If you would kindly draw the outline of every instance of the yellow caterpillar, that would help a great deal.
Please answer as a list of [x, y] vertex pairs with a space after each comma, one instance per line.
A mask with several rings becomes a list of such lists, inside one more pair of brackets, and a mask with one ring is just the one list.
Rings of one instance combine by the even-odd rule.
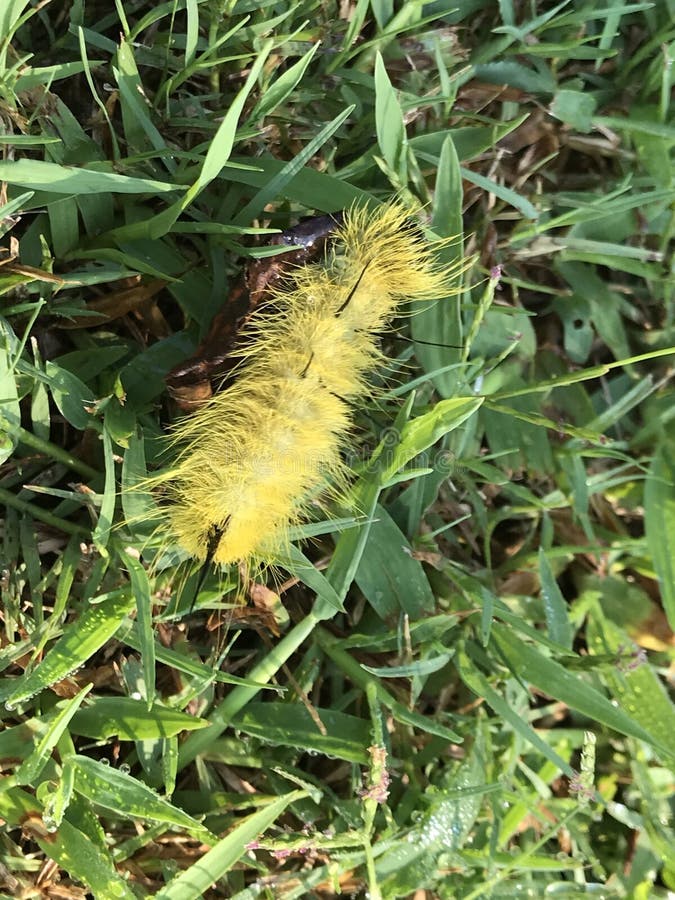
[[312, 499], [327, 488], [338, 493], [346, 484], [348, 471], [340, 455], [351, 430], [351, 404], [369, 391], [368, 375], [382, 360], [377, 337], [404, 300], [431, 300], [451, 293], [450, 276], [436, 265], [432, 250], [410, 221], [407, 209], [392, 203], [374, 212], [359, 207], [347, 212], [323, 261], [294, 268], [289, 277], [253, 315], [245, 328], [234, 381], [175, 427], [174, 440], [178, 450], [175, 466], [152, 481], [163, 490], [171, 536], [191, 557], [223, 564], [246, 563], [274, 564], [275, 558], [287, 545], [290, 528], [302, 521]]

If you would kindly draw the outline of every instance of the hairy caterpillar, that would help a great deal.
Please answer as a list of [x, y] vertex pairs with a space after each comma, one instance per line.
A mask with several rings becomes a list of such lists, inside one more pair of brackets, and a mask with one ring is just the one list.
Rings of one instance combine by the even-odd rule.
[[390, 204], [375, 212], [356, 207], [344, 214], [323, 261], [297, 266], [286, 280], [272, 288], [271, 296], [250, 315], [243, 329], [244, 345], [235, 352], [236, 378], [193, 414], [179, 421], [174, 433], [177, 455], [175, 465], [152, 481], [164, 490], [168, 527], [177, 544], [194, 558], [224, 564], [256, 562], [270, 565], [287, 543], [290, 529], [302, 520], [312, 497], [329, 485], [337, 492], [346, 485], [347, 473], [341, 454], [350, 434], [352, 403], [368, 391], [368, 375], [382, 360], [377, 337], [403, 301], [440, 298], [451, 292], [449, 273], [438, 268], [431, 250], [400, 204]]

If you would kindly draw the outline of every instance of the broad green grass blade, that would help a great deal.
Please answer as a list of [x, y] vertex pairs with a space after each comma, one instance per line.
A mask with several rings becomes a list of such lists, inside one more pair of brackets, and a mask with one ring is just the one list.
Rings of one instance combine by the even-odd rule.
[[409, 138], [409, 145], [418, 157], [430, 156], [439, 160], [446, 139], [451, 138], [457, 154], [459, 161], [472, 159], [499, 143], [504, 138], [514, 131], [528, 119], [528, 115], [524, 114], [508, 122], [491, 122], [483, 125], [460, 127], [449, 130], [442, 130], [413, 136]]
[[404, 665], [394, 666], [384, 668], [380, 667], [373, 667], [362, 664], [365, 671], [379, 678], [410, 678], [414, 677], [418, 678], [427, 676], [442, 669], [452, 659], [453, 653], [447, 653], [424, 660]]
[[94, 406], [94, 399], [90, 390], [78, 377], [66, 369], [51, 361], [47, 361], [45, 368], [46, 381], [55, 403], [65, 418], [76, 428], [83, 430], [92, 426], [94, 422], [93, 417], [89, 409]]
[[76, 201], [73, 197], [67, 196], [50, 204], [48, 211], [50, 226], [53, 237], [54, 252], [59, 256], [65, 256], [79, 244], [79, 237], [78, 208]]
[[386, 163], [395, 180], [394, 186], [400, 188], [407, 183], [407, 136], [399, 103], [380, 54], [378, 52], [375, 65], [375, 118], [379, 148]]
[[295, 791], [276, 800], [246, 819], [217, 844], [196, 863], [155, 894], [156, 900], [196, 900], [204, 895], [211, 885], [216, 883], [230, 870], [246, 851], [248, 845], [258, 839], [261, 834], [271, 826], [290, 804], [298, 801], [307, 796], [307, 791]]
[[[29, 5], [30, 0], [8, 0], [0, 10], [0, 40], [4, 42], [10, 39], [15, 29], [24, 9]], [[3, 66], [4, 64], [4, 55], [3, 57]]]
[[512, 632], [495, 623], [492, 632], [492, 637], [514, 674], [525, 682], [532, 684], [552, 697], [558, 699], [592, 719], [620, 732], [654, 744], [654, 740], [627, 711], [616, 708], [605, 696], [555, 661], [541, 654], [530, 645], [522, 641]]
[[370, 725], [368, 721], [329, 709], [315, 708], [314, 712], [326, 730], [325, 735], [319, 728], [317, 721], [304, 706], [295, 701], [291, 703], [249, 703], [245, 710], [234, 718], [233, 725], [247, 734], [255, 736], [273, 745], [294, 747], [363, 765], [367, 765], [368, 757], [364, 750], [370, 739]]
[[72, 878], [87, 886], [96, 898], [115, 898], [115, 900], [137, 900], [137, 896], [122, 876], [117, 872], [112, 858], [83, 831], [75, 827], [68, 820], [63, 820], [55, 833], [45, 837], [35, 834], [34, 838], [47, 857], [64, 869]]
[[199, 17], [198, 0], [186, 0], [187, 23], [185, 49], [185, 66], [189, 67], [195, 59], [197, 48], [199, 32]]
[[143, 194], [165, 193], [182, 189], [179, 185], [143, 178], [122, 175], [107, 171], [82, 167], [64, 166], [49, 162], [21, 158], [14, 161], [0, 161], [0, 179], [12, 184], [53, 193], [77, 196], [100, 193]]
[[[317, 172], [310, 168], [305, 168], [290, 181], [283, 192], [283, 196], [302, 204], [307, 209], [316, 209], [329, 212], [346, 208], [355, 203], [368, 201], [370, 194], [325, 172]], [[264, 189], [270, 180], [285, 170], [288, 164], [270, 157], [262, 157], [255, 160], [255, 169], [249, 163], [244, 170], [225, 167], [221, 176], [237, 183], [243, 183]], [[234, 157], [231, 162], [238, 166], [247, 162], [244, 158]]]
[[533, 204], [524, 197], [519, 195], [514, 191], [496, 183], [491, 179], [469, 170], [462, 166], [460, 170], [462, 177], [475, 184], [488, 193], [492, 193], [519, 211], [527, 219], [536, 221], [539, 217], [539, 212]]
[[435, 600], [421, 563], [413, 558], [411, 549], [406, 538], [386, 510], [378, 504], [373, 515], [374, 520], [370, 525], [368, 536], [368, 553], [362, 557], [355, 576], [355, 580], [373, 608], [384, 621], [397, 616], [403, 611], [414, 621], [433, 611]]
[[149, 709], [146, 701], [125, 697], [94, 697], [84, 706], [76, 711], [72, 723], [72, 732], [96, 740], [104, 740], [116, 736], [119, 740], [136, 741], [173, 737], [181, 733], [200, 729], [207, 724], [206, 720], [183, 712], [177, 709], [156, 703]]
[[277, 107], [283, 104], [292, 93], [296, 86], [301, 80], [319, 48], [319, 44], [315, 44], [295, 63], [274, 80], [254, 109], [251, 117], [254, 121], [261, 119], [273, 112]]
[[316, 593], [318, 601], [332, 610], [332, 614], [344, 609], [343, 600], [336, 591], [329, 580], [317, 569], [297, 547], [290, 545], [287, 551], [279, 556], [277, 562], [289, 572], [297, 577], [312, 590]]
[[[158, 150], [166, 150], [166, 143], [161, 133], [151, 118], [147, 104], [143, 102], [145, 94], [131, 46], [126, 40], [120, 42], [117, 56], [119, 68], [114, 71], [120, 91], [125, 136], [128, 143], [139, 150], [143, 148], [146, 140], [148, 144]], [[171, 174], [176, 170], [175, 162], [168, 156], [162, 156], [162, 161]]]
[[134, 599], [130, 592], [120, 590], [99, 598], [96, 604], [90, 606], [77, 620], [65, 627], [64, 632], [33, 671], [3, 685], [0, 689], [0, 700], [10, 706], [15, 706], [32, 698], [42, 690], [65, 677], [82, 665], [113, 636], [133, 607]]
[[235, 142], [236, 128], [248, 96], [253, 87], [272, 48], [273, 40], [268, 40], [263, 46], [254, 63], [243, 86], [228, 109], [208, 149], [198, 177], [190, 193], [202, 191], [220, 172], [223, 166], [229, 159]]
[[[40, 86], [46, 86], [63, 79], [74, 77], [84, 72], [86, 66], [81, 62], [75, 61], [49, 66], [35, 67], [27, 66], [23, 67], [15, 85], [18, 91], [28, 91]], [[92, 66], [99, 66], [105, 63], [103, 59], [91, 59], [88, 64]], [[36, 143], [51, 143], [54, 138], [46, 138], [43, 140], [35, 139]], [[32, 136], [26, 135], [26, 144], [31, 142]]]
[[[363, 524], [342, 533], [338, 540], [326, 573], [326, 577], [342, 602], [355, 578], [365, 548], [381, 488], [374, 478], [363, 478], [355, 487], [353, 493], [353, 508], [363, 516]], [[316, 611], [319, 618], [330, 618], [334, 611], [324, 603], [322, 608]]]
[[145, 784], [125, 772], [91, 758], [80, 755], [75, 755], [68, 758], [68, 764], [75, 770], [75, 790], [96, 804], [118, 813], [123, 810], [125, 815], [181, 828], [201, 840], [212, 843], [214, 839], [205, 828], [176, 806], [164, 800]]

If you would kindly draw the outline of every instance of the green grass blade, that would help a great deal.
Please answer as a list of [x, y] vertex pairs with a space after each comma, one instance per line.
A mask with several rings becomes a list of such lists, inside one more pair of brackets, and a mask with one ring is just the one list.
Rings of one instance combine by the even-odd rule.
[[512, 632], [494, 623], [492, 637], [508, 664], [514, 675], [591, 718], [621, 733], [653, 743], [653, 739], [628, 713], [615, 707], [605, 696], [555, 661], [543, 655], [531, 646], [522, 641]]
[[116, 736], [120, 741], [138, 741], [173, 737], [181, 733], [200, 729], [207, 724], [206, 720], [156, 703], [150, 709], [144, 700], [139, 700], [129, 697], [95, 697], [90, 700], [87, 705], [77, 710], [73, 718], [72, 729], [74, 733], [95, 740], [105, 740]]
[[[652, 744], [662, 749], [664, 761], [671, 765], [675, 765], [675, 707], [652, 666], [637, 659], [622, 667], [620, 662], [604, 670], [603, 676], [621, 709], [626, 710], [637, 723], [650, 735]], [[605, 617], [597, 606], [591, 615], [588, 633], [591, 651], [600, 655], [614, 654], [618, 660], [632, 644], [628, 635], [613, 622]]]
[[541, 582], [542, 595], [545, 607], [549, 638], [554, 642], [571, 651], [574, 633], [570, 622], [566, 603], [555, 578], [545, 551], [540, 546], [539, 553], [539, 571]]
[[664, 439], [657, 445], [644, 490], [646, 538], [659, 582], [664, 608], [671, 626], [675, 630], [675, 455], [672, 441]]
[[121, 551], [120, 556], [129, 574], [131, 587], [136, 603], [138, 632], [141, 642], [141, 651], [143, 670], [143, 678], [145, 689], [145, 699], [148, 710], [152, 710], [155, 700], [155, 643], [152, 625], [152, 602], [149, 579], [146, 569], [142, 565], [130, 552]]
[[46, 731], [30, 754], [16, 771], [15, 777], [17, 785], [34, 785], [48, 761], [53, 750], [59, 741], [87, 695], [92, 687], [91, 683], [84, 688], [74, 697], [66, 703], [52, 719]]
[[48, 858], [53, 860], [72, 877], [88, 887], [95, 897], [108, 897], [117, 900], [137, 900], [136, 895], [122, 876], [117, 872], [111, 856], [92, 840], [90, 836], [64, 819], [60, 824], [56, 832], [45, 837], [34, 835], [36, 841]]
[[3, 685], [0, 689], [0, 699], [11, 707], [29, 700], [42, 690], [59, 681], [81, 666], [114, 635], [124, 618], [132, 609], [134, 600], [129, 591], [116, 591], [99, 599], [95, 605], [91, 605], [76, 621], [66, 627], [62, 635], [50, 649], [33, 671]]
[[261, 189], [238, 215], [236, 222], [242, 223], [257, 215], [273, 197], [284, 193], [287, 186], [296, 179], [300, 181], [304, 179], [305, 175], [303, 168], [311, 158], [330, 138], [334, 134], [353, 111], [353, 107], [348, 107], [321, 130], [313, 140], [309, 142], [304, 150], [288, 163]]
[[[273, 745], [290, 746], [363, 765], [368, 763], [368, 755], [363, 751], [370, 738], [370, 725], [368, 721], [330, 709], [314, 708], [312, 716], [306, 707], [295, 701], [291, 703], [276, 702], [252, 703], [234, 718], [233, 725], [247, 734], [256, 736]], [[319, 729], [317, 718], [324, 727], [325, 732]]]
[[295, 791], [273, 801], [266, 807], [253, 814], [236, 827], [196, 863], [155, 894], [156, 900], [198, 900], [213, 884], [218, 882], [236, 863], [246, 851], [248, 845], [256, 841], [262, 833], [270, 827], [291, 803], [298, 801], [307, 795], [307, 791]]
[[295, 63], [275, 79], [256, 106], [251, 116], [253, 120], [262, 119], [274, 111], [277, 107], [282, 105], [292, 93], [296, 86], [302, 79], [310, 63], [313, 59], [319, 47], [318, 43], [313, 46]]
[[395, 188], [400, 188], [407, 183], [407, 137], [401, 109], [395, 92], [387, 74], [382, 57], [378, 52], [375, 65], [375, 119], [379, 148], [393, 178]]
[[146, 193], [151, 195], [179, 190], [180, 186], [152, 179], [128, 176], [92, 168], [57, 165], [56, 163], [22, 158], [14, 161], [0, 161], [0, 179], [9, 183], [36, 190], [42, 190], [52, 193], [79, 196], [102, 193], [141, 194]]
[[126, 816], [162, 823], [184, 829], [198, 839], [213, 843], [213, 838], [205, 828], [180, 809], [160, 797], [150, 788], [142, 782], [123, 771], [116, 769], [97, 760], [80, 755], [73, 755], [68, 761], [75, 771], [75, 790], [93, 803], [118, 813], [122, 809]]
[[[460, 294], [432, 303], [416, 303], [411, 320], [412, 339], [420, 342], [415, 345], [415, 355], [427, 373], [436, 372], [445, 365], [459, 363], [462, 332]], [[443, 237], [456, 238], [449, 246], [445, 246], [439, 253], [440, 260], [448, 269], [457, 271], [457, 287], [461, 285], [462, 276], [458, 267], [463, 259], [462, 189], [459, 161], [452, 137], [448, 135], [442, 145], [436, 179], [433, 220], [434, 231]], [[433, 382], [442, 397], [449, 398], [458, 394], [460, 373], [453, 371], [433, 376]]]
[[105, 476], [104, 489], [98, 515], [98, 520], [92, 536], [94, 542], [101, 553], [105, 555], [111, 531], [116, 502], [116, 493], [115, 486], [116, 482], [112, 440], [108, 431], [104, 430], [102, 436], [104, 454]]
[[571, 777], [575, 774], [570, 765], [552, 749], [528, 723], [509, 705], [508, 701], [493, 688], [487, 678], [483, 676], [466, 650], [460, 648], [456, 657], [457, 663], [462, 679], [472, 692], [482, 699], [501, 717], [510, 725], [513, 731], [534, 747], [558, 769]]

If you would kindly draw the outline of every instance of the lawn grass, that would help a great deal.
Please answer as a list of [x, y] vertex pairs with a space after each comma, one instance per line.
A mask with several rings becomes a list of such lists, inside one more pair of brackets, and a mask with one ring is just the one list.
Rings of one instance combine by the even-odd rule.
[[[32, 2], [11, 0], [0, 6], [1, 353], [3, 542], [2, 759], [0, 889], [2, 897], [325, 898], [667, 897], [675, 888], [675, 711], [666, 690], [672, 680], [675, 615], [675, 314], [672, 246], [675, 229], [674, 1], [599, 3], [359, 2]], [[235, 571], [194, 572], [177, 553], [157, 555], [148, 541], [145, 493], [132, 487], [167, 460], [163, 435], [170, 420], [163, 376], [191, 353], [265, 234], [312, 215], [392, 198], [420, 206], [435, 236], [457, 238], [443, 249], [445, 264], [470, 259], [454, 298], [413, 310], [382, 343], [390, 359], [369, 403], [356, 411], [353, 496], [326, 519], [304, 525], [275, 579], [254, 605]]]

